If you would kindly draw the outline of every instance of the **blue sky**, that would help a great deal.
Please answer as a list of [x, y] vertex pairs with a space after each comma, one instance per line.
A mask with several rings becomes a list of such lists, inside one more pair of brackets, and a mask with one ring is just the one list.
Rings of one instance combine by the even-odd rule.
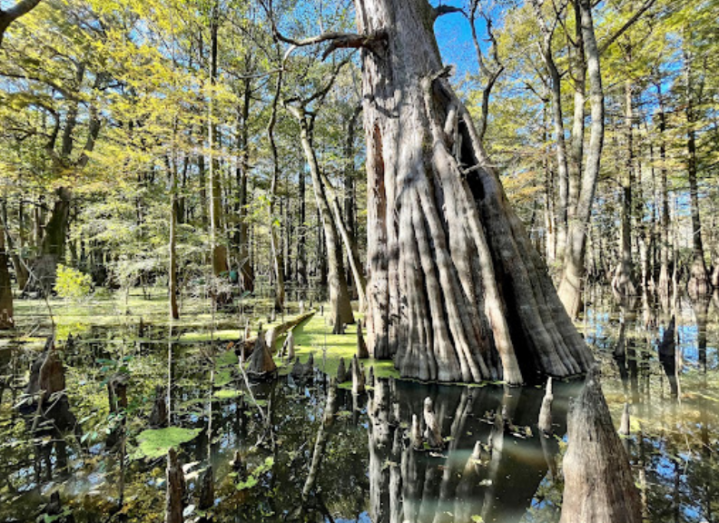
[[[435, 24], [435, 32], [442, 56], [445, 65], [454, 65], [457, 69], [457, 78], [463, 78], [467, 72], [475, 74], [478, 68], [468, 20], [461, 14], [457, 13], [443, 16], [438, 19]], [[445, 2], [440, 3], [457, 7], [462, 7], [463, 2]], [[485, 29], [478, 24], [478, 34], [481, 39]], [[431, 2], [435, 5], [440, 2]]]

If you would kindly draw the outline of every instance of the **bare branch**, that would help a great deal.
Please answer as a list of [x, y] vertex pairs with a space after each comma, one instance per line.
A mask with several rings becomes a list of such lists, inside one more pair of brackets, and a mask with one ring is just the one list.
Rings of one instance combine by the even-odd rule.
[[5, 32], [9, 25], [22, 16], [28, 13], [39, 4], [41, 0], [21, 0], [7, 10], [0, 10], [0, 46], [2, 46], [2, 42]]
[[464, 14], [464, 12], [461, 8], [450, 6], [445, 5], [441, 5], [434, 8], [434, 12], [433, 16], [434, 20], [435, 20], [441, 16], [448, 14], [456, 13], [460, 13]]

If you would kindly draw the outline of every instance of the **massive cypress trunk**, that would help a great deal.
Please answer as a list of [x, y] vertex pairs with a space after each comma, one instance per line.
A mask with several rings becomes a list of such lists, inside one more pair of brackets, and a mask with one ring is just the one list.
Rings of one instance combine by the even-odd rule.
[[362, 50], [364, 122], [367, 144], [368, 194], [368, 338], [370, 349], [376, 358], [394, 358], [403, 376], [428, 380], [473, 382], [500, 377], [511, 383], [520, 383], [538, 373], [565, 377], [585, 372], [592, 357], [559, 300], [544, 263], [530, 241], [522, 223], [510, 207], [502, 187], [481, 146], [468, 112], [449, 86], [432, 29], [437, 13], [425, 0], [356, 0], [359, 32], [376, 37], [385, 34], [382, 43]]

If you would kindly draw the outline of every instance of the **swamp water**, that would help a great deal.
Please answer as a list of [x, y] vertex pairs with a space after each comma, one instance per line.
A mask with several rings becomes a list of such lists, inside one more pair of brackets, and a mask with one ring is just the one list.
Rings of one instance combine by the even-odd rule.
[[[577, 395], [583, 383], [555, 383], [553, 410], [555, 437], [542, 437], [536, 425], [544, 391], [541, 386], [510, 388], [495, 384], [473, 387], [427, 385], [393, 379], [386, 364], [376, 367], [374, 387], [365, 394], [353, 395], [346, 382], [334, 392], [322, 369], [335, 373], [338, 354], [348, 357], [354, 346], [354, 327], [339, 341], [325, 334], [324, 319], [317, 316], [296, 330], [297, 353], [304, 362], [313, 351], [316, 368], [311, 376], [289, 376], [290, 366], [282, 367], [277, 382], [253, 385], [249, 394], [227, 340], [211, 344], [190, 328], [170, 334], [159, 317], [138, 334], [139, 317], [123, 316], [120, 322], [98, 322], [99, 305], [87, 305], [83, 316], [58, 327], [58, 344], [66, 370], [66, 388], [70, 406], [82, 432], [61, 438], [51, 431], [32, 433], [33, 413], [16, 408], [43, 339], [37, 337], [48, 326], [33, 316], [43, 310], [39, 302], [19, 302], [21, 322], [32, 336], [0, 340], [0, 522], [39, 521], [51, 522], [160, 521], [164, 520], [166, 447], [173, 442], [188, 440], [177, 445], [187, 484], [186, 521], [201, 520], [211, 512], [215, 521], [242, 522], [305, 520], [347, 522], [555, 522], [559, 519], [563, 487], [560, 461], [566, 449], [566, 416], [571, 398]], [[622, 310], [598, 296], [580, 327], [602, 365], [604, 390], [617, 427], [625, 401], [632, 404], [632, 435], [624, 440], [643, 502], [647, 522], [719, 522], [719, 350], [719, 299], [698, 304], [682, 298], [677, 309], [677, 380], [670, 380], [657, 357], [657, 348], [670, 317], [652, 309]], [[425, 397], [432, 398], [446, 446], [442, 451], [413, 450], [407, 438], [414, 414], [421, 418]], [[158, 386], [165, 395], [169, 386], [169, 413], [174, 430], [146, 433]], [[119, 373], [127, 375], [127, 417], [109, 414], [107, 381]], [[198, 496], [208, 464], [212, 465], [214, 507], [209, 512], [198, 509]], [[218, 318], [219, 332], [231, 337], [232, 316]], [[52, 494], [58, 493], [62, 509], [45, 516]], [[65, 351], [67, 331], [81, 331], [81, 339]], [[207, 357], [213, 345], [216, 351], [215, 364]], [[233, 466], [237, 455], [243, 464]]]

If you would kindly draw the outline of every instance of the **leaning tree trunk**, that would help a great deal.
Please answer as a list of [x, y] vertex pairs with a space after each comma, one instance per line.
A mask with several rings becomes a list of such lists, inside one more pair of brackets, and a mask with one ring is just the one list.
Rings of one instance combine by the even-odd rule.
[[427, 380], [476, 382], [499, 377], [516, 384], [536, 373], [564, 376], [585, 372], [592, 357], [559, 300], [544, 263], [530, 241], [522, 223], [510, 207], [502, 187], [481, 146], [468, 111], [452, 91], [443, 68], [432, 24], [438, 13], [425, 0], [356, 0], [359, 31], [370, 36], [372, 49], [363, 49], [363, 92], [368, 174], [368, 339], [370, 350], [377, 359], [394, 357], [402, 375]]
[[343, 324], [351, 324], [355, 322], [345, 275], [340, 239], [330, 206], [326, 188], [321, 175], [311, 140], [311, 131], [302, 110], [289, 106], [287, 107], [300, 124], [300, 136], [304, 154], [309, 167], [316, 199], [319, 217], [324, 232], [327, 251], [329, 297], [331, 306], [333, 323], [333, 333], [340, 333]]

